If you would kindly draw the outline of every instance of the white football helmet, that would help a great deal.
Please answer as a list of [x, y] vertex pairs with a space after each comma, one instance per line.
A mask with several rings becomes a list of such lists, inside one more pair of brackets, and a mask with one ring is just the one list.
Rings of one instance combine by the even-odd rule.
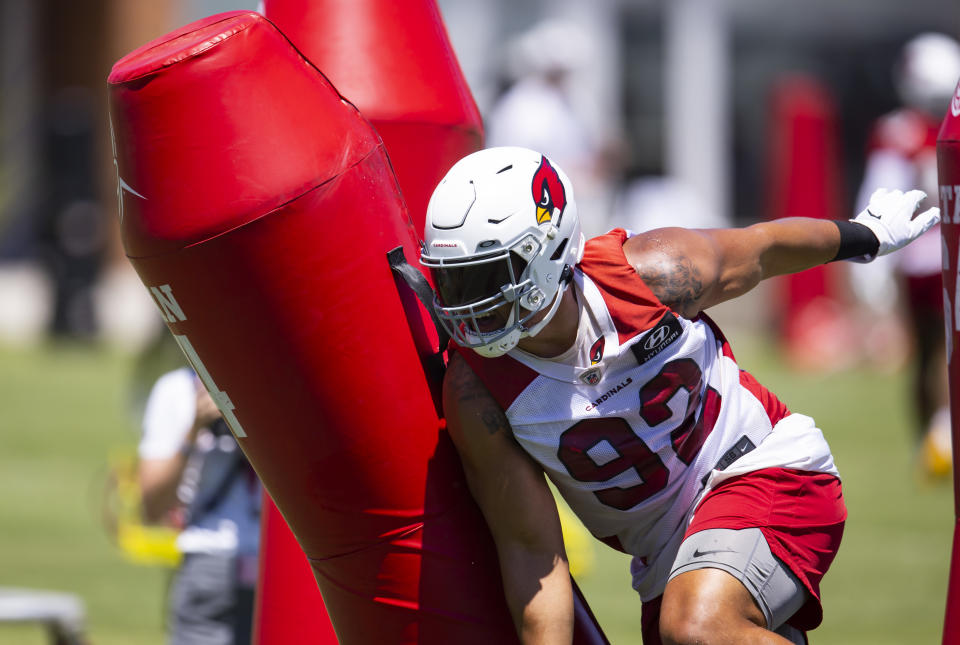
[[894, 82], [901, 99], [908, 105], [928, 112], [939, 119], [946, 110], [955, 91], [960, 73], [960, 43], [945, 34], [927, 32], [914, 37], [904, 45], [899, 61], [894, 70]]
[[[488, 357], [500, 356], [514, 347], [521, 338], [536, 335], [554, 315], [572, 275], [572, 268], [581, 259], [584, 243], [570, 181], [564, 173], [541, 154], [518, 146], [486, 149], [464, 157], [453, 166], [434, 191], [427, 208], [421, 263], [430, 269], [437, 289], [434, 305], [437, 316], [455, 342]], [[546, 308], [546, 315], [531, 325], [531, 318]]]

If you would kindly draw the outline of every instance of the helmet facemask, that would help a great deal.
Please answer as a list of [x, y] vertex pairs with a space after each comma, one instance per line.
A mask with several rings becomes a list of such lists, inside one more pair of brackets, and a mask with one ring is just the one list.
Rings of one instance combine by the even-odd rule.
[[462, 258], [441, 259], [423, 258], [422, 262], [430, 268], [437, 290], [434, 307], [438, 317], [451, 337], [459, 345], [472, 348], [487, 357], [499, 356], [512, 349], [525, 334], [527, 324], [543, 307], [545, 299], [543, 292], [530, 277], [530, 261], [543, 251], [543, 247], [533, 235], [528, 235], [509, 249], [503, 249], [493, 253]]

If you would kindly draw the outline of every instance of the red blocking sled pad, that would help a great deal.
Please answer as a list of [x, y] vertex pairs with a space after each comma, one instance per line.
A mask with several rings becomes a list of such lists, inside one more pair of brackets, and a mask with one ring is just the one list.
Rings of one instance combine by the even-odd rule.
[[126, 252], [176, 338], [214, 396], [243, 449], [309, 559], [339, 640], [346, 643], [505, 643], [517, 640], [503, 599], [492, 542], [467, 491], [458, 460], [448, 440], [441, 441], [441, 423], [415, 349], [398, 288], [385, 258], [388, 251], [401, 245], [408, 259], [418, 257], [416, 237], [379, 138], [359, 112], [263, 16], [239, 11], [201, 20], [136, 50], [116, 64], [108, 80], [121, 201], [121, 232]]
[[[517, 640], [502, 594], [495, 552], [484, 522], [467, 491], [460, 465], [440, 418], [410, 330], [425, 325], [390, 272], [385, 254], [399, 245], [413, 262], [418, 254], [416, 230], [407, 213], [382, 142], [368, 122], [270, 22], [253, 12], [232, 12], [198, 21], [136, 50], [116, 63], [108, 81], [120, 199], [120, 228], [126, 252], [172, 332], [215, 400], [310, 563], [340, 643], [509, 643]], [[578, 642], [604, 642], [584, 603], [578, 600]]]

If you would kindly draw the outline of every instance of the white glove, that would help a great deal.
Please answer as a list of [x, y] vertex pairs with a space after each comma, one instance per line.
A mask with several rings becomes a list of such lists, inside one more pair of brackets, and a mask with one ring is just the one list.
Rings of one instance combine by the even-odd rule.
[[[890, 191], [880, 188], [873, 193], [866, 209], [858, 214], [852, 221], [868, 227], [874, 234], [879, 242], [878, 256], [885, 255], [903, 247], [921, 235], [941, 220], [939, 208], [931, 208], [913, 217], [926, 195], [922, 190], [912, 190], [904, 193], [899, 190]], [[865, 256], [863, 260], [868, 261], [874, 258]]]

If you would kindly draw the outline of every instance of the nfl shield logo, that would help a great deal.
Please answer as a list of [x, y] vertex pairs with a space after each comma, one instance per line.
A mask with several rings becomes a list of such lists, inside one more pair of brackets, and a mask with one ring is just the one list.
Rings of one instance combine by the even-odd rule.
[[579, 377], [585, 384], [593, 386], [598, 384], [601, 379], [601, 369], [595, 367], [582, 372]]

